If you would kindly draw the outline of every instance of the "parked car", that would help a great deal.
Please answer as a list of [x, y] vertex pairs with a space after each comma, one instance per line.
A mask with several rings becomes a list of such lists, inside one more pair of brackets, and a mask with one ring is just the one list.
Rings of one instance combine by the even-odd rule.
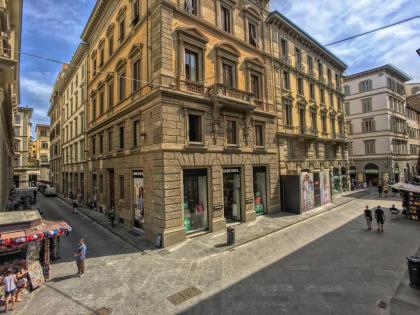
[[43, 195], [46, 196], [54, 196], [58, 195], [56, 193], [56, 189], [53, 187], [46, 187], [48, 188], [44, 188], [46, 189], [42, 191]]

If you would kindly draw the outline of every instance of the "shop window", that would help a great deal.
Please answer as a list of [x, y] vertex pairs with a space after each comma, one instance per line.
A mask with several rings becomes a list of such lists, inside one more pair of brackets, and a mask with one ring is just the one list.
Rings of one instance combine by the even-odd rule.
[[258, 147], [264, 147], [264, 125], [262, 124], [255, 124], [254, 129], [255, 127], [255, 145]]
[[238, 144], [237, 127], [237, 122], [234, 120], [226, 120], [226, 140], [228, 145], [236, 145]]
[[188, 133], [189, 139], [188, 139], [190, 143], [199, 143], [203, 142], [202, 118], [202, 116], [198, 115], [190, 114], [188, 116]]
[[196, 169], [194, 170], [184, 170], [183, 177], [183, 184], [184, 201], [183, 205], [184, 211], [184, 218], [183, 222], [185, 231], [189, 233], [202, 230], [206, 230], [208, 227], [208, 200], [207, 177], [207, 169]]
[[231, 10], [227, 7], [222, 5], [220, 8], [221, 14], [221, 26], [223, 31], [230, 33], [232, 32], [231, 27], [232, 23]]
[[266, 171], [266, 167], [253, 167], [253, 183], [254, 199], [254, 203], [255, 211], [257, 215], [263, 214], [267, 212], [267, 190]]
[[140, 133], [140, 122], [141, 121], [137, 120], [133, 122], [133, 146], [136, 147], [139, 145]]

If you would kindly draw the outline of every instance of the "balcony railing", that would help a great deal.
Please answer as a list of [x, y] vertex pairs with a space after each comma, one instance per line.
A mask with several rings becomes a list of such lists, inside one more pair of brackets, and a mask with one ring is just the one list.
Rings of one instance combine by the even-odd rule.
[[288, 125], [280, 125], [277, 134], [280, 135], [292, 137], [298, 137], [300, 133], [299, 127]]
[[202, 83], [190, 81], [180, 81], [179, 84], [179, 88], [180, 90], [195, 94], [200, 95], [204, 95], [205, 93], [205, 87]]
[[218, 83], [213, 85], [208, 88], [210, 96], [223, 96], [227, 97], [244, 102], [251, 103], [253, 103], [253, 93], [252, 93], [234, 88], [228, 87], [223, 84]]

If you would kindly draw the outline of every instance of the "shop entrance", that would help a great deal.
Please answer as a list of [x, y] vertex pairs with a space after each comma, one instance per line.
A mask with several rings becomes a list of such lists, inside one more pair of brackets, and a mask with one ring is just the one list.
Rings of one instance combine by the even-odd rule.
[[36, 187], [37, 179], [37, 174], [29, 174], [29, 186], [32, 187]]
[[110, 194], [109, 196], [110, 204], [110, 208], [116, 207], [115, 206], [115, 195], [114, 178], [114, 171], [113, 169], [109, 169], [109, 190]]
[[134, 211], [134, 226], [138, 228], [144, 228], [144, 221], [145, 223], [144, 216], [144, 183], [143, 170], [134, 170], [133, 173], [133, 185], [134, 191], [133, 189]]
[[266, 213], [267, 213], [267, 197], [266, 174], [266, 167], [263, 166], [259, 167], [253, 167], [253, 180], [254, 200], [254, 204], [256, 215], [260, 215]]
[[223, 185], [224, 207], [224, 215], [227, 221], [240, 221], [241, 219], [241, 178], [240, 168], [227, 168], [223, 170]]
[[365, 166], [365, 177], [367, 182], [369, 186], [376, 186], [378, 182], [379, 178], [379, 169], [377, 165], [373, 163], [370, 163]]
[[14, 175], [14, 184], [16, 188], [19, 188], [20, 186], [20, 176], [18, 175]]
[[314, 207], [318, 207], [321, 206], [321, 190], [320, 173], [318, 172], [314, 172], [313, 175], [314, 194]]

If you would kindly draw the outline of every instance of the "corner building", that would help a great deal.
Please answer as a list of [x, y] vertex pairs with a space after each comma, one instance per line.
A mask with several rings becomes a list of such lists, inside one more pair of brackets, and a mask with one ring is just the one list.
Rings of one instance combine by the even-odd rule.
[[179, 242], [192, 233], [225, 229], [227, 223], [252, 221], [259, 214], [279, 211], [277, 146], [275, 137], [277, 114], [273, 102], [272, 69], [269, 28], [266, 22], [269, 6], [260, 1], [222, 1], [206, 2], [198, 0], [185, 2], [171, 1], [98, 1], [81, 37], [89, 46], [87, 159], [89, 196], [102, 211], [115, 206], [121, 223], [142, 228], [151, 240], [161, 233], [164, 247]]

